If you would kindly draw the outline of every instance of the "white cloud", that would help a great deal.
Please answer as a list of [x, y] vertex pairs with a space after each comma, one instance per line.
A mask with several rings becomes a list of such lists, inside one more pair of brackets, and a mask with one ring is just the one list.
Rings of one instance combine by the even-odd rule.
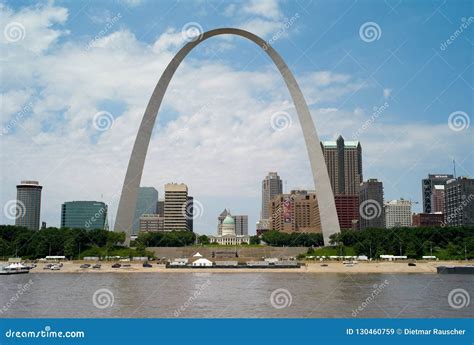
[[0, 4], [0, 8], [2, 15], [0, 18], [0, 25], [4, 34], [0, 36], [0, 43], [3, 45], [8, 45], [10, 49], [13, 47], [28, 50], [36, 54], [40, 54], [57, 42], [58, 38], [69, 33], [67, 30], [62, 30], [54, 29], [52, 26], [56, 24], [60, 25], [65, 23], [68, 17], [68, 13], [67, 9], [53, 6], [49, 2], [46, 6], [32, 7], [25, 8], [15, 13], [4, 4]]
[[251, 0], [242, 7], [244, 13], [254, 15], [260, 16], [266, 18], [273, 19], [277, 19], [281, 18], [282, 14], [279, 4], [277, 0]]
[[392, 91], [392, 89], [386, 88], [384, 89], [383, 90], [383, 95], [384, 99], [389, 99]]

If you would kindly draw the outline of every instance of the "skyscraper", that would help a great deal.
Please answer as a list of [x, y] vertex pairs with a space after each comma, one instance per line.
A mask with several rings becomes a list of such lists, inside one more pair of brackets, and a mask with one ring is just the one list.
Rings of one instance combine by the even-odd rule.
[[218, 217], [217, 235], [220, 236], [222, 235], [222, 224], [227, 215], [231, 215], [230, 210], [226, 209], [224, 209], [220, 214]]
[[385, 228], [385, 218], [383, 205], [383, 183], [375, 179], [369, 179], [368, 181], [361, 183], [359, 194], [359, 229], [362, 230], [369, 228]]
[[186, 210], [187, 226], [189, 231], [193, 231], [194, 210], [194, 199], [191, 195], [187, 197]]
[[444, 186], [448, 180], [453, 179], [453, 174], [429, 174], [427, 178], [422, 180], [422, 187], [423, 209], [423, 213], [429, 213], [438, 212], [441, 210], [434, 211], [432, 207], [432, 194], [434, 190], [436, 185], [440, 186]]
[[140, 217], [144, 214], [153, 214], [156, 212], [156, 208], [158, 200], [158, 191], [153, 187], [140, 187], [139, 189], [137, 201], [135, 210], [133, 226], [132, 234], [137, 235], [139, 231], [140, 225]]
[[385, 203], [385, 222], [386, 228], [403, 227], [408, 227], [412, 225], [412, 220], [411, 201], [402, 199], [398, 200], [392, 200]]
[[21, 181], [21, 183], [16, 186], [17, 190], [17, 203], [15, 225], [25, 227], [31, 230], [38, 230], [40, 222], [41, 198], [42, 186], [39, 185], [38, 181]]
[[270, 229], [284, 232], [321, 233], [321, 225], [317, 198], [315, 193], [302, 190], [297, 191], [293, 191], [289, 194], [281, 194], [274, 197], [271, 202], [270, 207]]
[[357, 141], [344, 141], [343, 137], [339, 136], [336, 141], [325, 141], [321, 143], [322, 148], [332, 188], [335, 195], [358, 195], [360, 184], [363, 180], [362, 171], [362, 149], [360, 143]]
[[445, 188], [445, 206], [444, 223], [448, 226], [474, 226], [474, 179], [465, 177], [457, 177], [459, 178], [447, 181]]
[[248, 235], [248, 216], [246, 215], [235, 215], [233, 217], [235, 221], [235, 227], [236, 235]]
[[70, 202], [64, 202], [61, 207], [61, 228], [73, 228], [90, 230], [99, 229], [107, 229], [107, 206], [105, 203], [97, 201], [72, 201]]
[[180, 231], [189, 230], [188, 190], [185, 184], [170, 183], [165, 185], [164, 221], [164, 227], [165, 231]]
[[164, 217], [164, 200], [158, 200], [157, 203], [156, 210], [156, 214], [161, 215], [159, 216]]
[[359, 194], [360, 184], [363, 180], [362, 167], [362, 149], [359, 141], [345, 141], [342, 136], [339, 136], [336, 141], [327, 141], [321, 142], [321, 144], [331, 184], [335, 199], [336, 208], [341, 229], [351, 229], [357, 226], [359, 219]]
[[282, 181], [276, 172], [269, 172], [268, 174], [262, 182], [262, 198], [261, 219], [266, 219], [270, 218], [270, 210], [269, 212], [270, 203], [274, 196], [278, 195], [283, 193]]

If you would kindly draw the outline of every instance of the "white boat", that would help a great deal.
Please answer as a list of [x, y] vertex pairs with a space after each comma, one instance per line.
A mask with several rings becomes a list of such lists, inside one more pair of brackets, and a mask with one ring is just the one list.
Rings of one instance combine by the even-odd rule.
[[19, 274], [29, 273], [29, 267], [26, 266], [20, 263], [12, 263], [9, 265], [1, 268], [0, 273], [0, 274], [4, 275]]

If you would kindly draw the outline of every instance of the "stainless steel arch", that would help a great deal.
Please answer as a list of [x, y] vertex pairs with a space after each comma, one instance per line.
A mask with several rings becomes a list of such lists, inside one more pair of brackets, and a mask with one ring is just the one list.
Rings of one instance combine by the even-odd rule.
[[146, 108], [136, 139], [127, 169], [119, 205], [114, 230], [126, 233], [126, 244], [129, 245], [135, 208], [146, 155], [156, 118], [165, 93], [173, 75], [186, 55], [196, 46], [210, 37], [225, 34], [237, 35], [248, 39], [260, 46], [269, 56], [273, 61], [284, 79], [294, 103], [303, 132], [312, 171], [316, 192], [320, 212], [321, 224], [325, 244], [329, 245], [329, 236], [340, 231], [333, 194], [319, 139], [306, 102], [296, 80], [286, 64], [277, 52], [261, 38], [247, 31], [233, 28], [220, 28], [203, 33], [199, 38], [186, 44], [174, 57], [163, 72]]

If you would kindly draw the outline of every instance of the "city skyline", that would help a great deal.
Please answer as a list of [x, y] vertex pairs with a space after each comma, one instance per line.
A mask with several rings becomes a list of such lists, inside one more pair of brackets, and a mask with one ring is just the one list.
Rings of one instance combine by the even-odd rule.
[[[340, 133], [348, 140], [359, 140], [364, 148], [364, 177], [382, 180], [386, 200], [403, 198], [421, 202], [420, 181], [429, 173], [452, 173], [452, 159], [457, 161], [457, 175], [473, 176], [472, 125], [457, 131], [448, 120], [457, 111], [468, 113], [472, 109], [466, 77], [473, 70], [469, 55], [463, 53], [469, 45], [467, 32], [443, 50], [439, 47], [459, 26], [466, 11], [463, 4], [442, 6], [439, 14], [433, 4], [419, 4], [416, 16], [402, 5], [394, 12], [385, 4], [371, 5], [371, 17], [362, 14], [368, 4], [357, 4], [347, 11], [336, 4], [327, 6], [326, 13], [341, 12], [331, 20], [316, 11], [317, 4], [308, 5], [309, 16], [299, 5], [271, 2], [265, 13], [246, 1], [240, 9], [224, 3], [218, 16], [211, 7], [192, 15], [193, 9], [182, 9], [183, 16], [175, 19], [173, 28], [160, 23], [148, 36], [136, 19], [147, 12], [147, 4], [135, 7], [132, 14], [119, 4], [107, 6], [108, 14], [99, 4], [78, 22], [71, 20], [77, 5], [44, 4], [31, 14], [34, 20], [22, 17], [21, 4], [2, 5], [5, 15], [1, 22], [17, 21], [25, 26], [25, 39], [15, 42], [1, 41], [8, 68], [2, 88], [2, 205], [15, 198], [14, 185], [25, 178], [39, 180], [43, 187], [42, 220], [59, 227], [58, 211], [62, 202], [69, 200], [99, 200], [108, 204], [113, 226], [120, 189], [137, 124], [153, 85], [170, 58], [186, 40], [180, 29], [192, 19], [206, 30], [231, 22], [233, 26], [247, 28], [253, 19], [266, 25], [254, 25], [255, 32], [271, 41], [287, 21], [293, 23], [271, 43], [287, 61], [301, 85], [322, 140], [335, 140]], [[177, 75], [164, 104], [146, 161], [142, 185], [161, 186], [170, 181], [185, 181], [190, 187], [190, 193], [206, 207], [202, 217], [195, 220], [196, 232], [215, 228], [215, 217], [224, 205], [248, 215], [252, 226], [259, 218], [260, 193], [258, 182], [269, 171], [278, 171], [283, 178], [285, 191], [292, 189], [313, 189], [299, 126], [287, 92], [267, 59], [238, 39], [222, 39], [196, 50]], [[382, 30], [380, 38], [372, 42], [363, 41], [358, 33], [363, 23], [376, 21]], [[102, 79], [77, 74], [61, 62], [73, 60], [72, 65], [89, 64], [91, 75], [106, 73]], [[400, 17], [411, 35], [396, 38], [391, 29], [398, 28]], [[289, 125], [275, 129], [271, 120], [274, 114], [283, 114]], [[25, 76], [26, 89], [7, 73]], [[321, 36], [308, 35], [316, 18]], [[311, 48], [301, 60], [294, 46]], [[31, 39], [38, 33], [49, 33], [33, 46]], [[72, 75], [69, 82], [58, 77], [63, 69]], [[125, 83], [115, 74], [119, 67], [124, 67]], [[427, 47], [419, 56], [413, 52], [420, 43]], [[121, 53], [124, 62], [103, 58]], [[111, 120], [101, 128], [95, 118]], [[19, 71], [13, 61], [20, 57], [23, 62]], [[217, 49], [217, 58], [208, 52], [208, 46]], [[344, 16], [343, 28], [333, 21]], [[193, 83], [193, 72], [204, 82]], [[2, 214], [1, 223], [13, 223]], [[337, 49], [339, 41], [344, 41], [344, 50]], [[143, 61], [143, 69], [136, 67], [136, 61]], [[79, 81], [81, 89], [70, 83]], [[413, 211], [422, 211], [419, 203]], [[231, 56], [240, 53], [239, 60]], [[202, 128], [191, 133], [190, 128]], [[310, 45], [320, 37], [317, 45]]]

